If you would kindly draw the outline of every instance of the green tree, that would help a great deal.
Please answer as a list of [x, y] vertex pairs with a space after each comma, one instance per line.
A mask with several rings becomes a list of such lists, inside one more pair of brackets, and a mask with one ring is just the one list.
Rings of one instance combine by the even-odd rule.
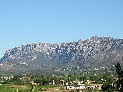
[[117, 90], [119, 90], [119, 92], [123, 92], [123, 71], [122, 71], [120, 63], [117, 63], [117, 65], [115, 65], [117, 74], [118, 76], [117, 86]]
[[101, 88], [103, 92], [104, 91], [109, 92], [114, 92], [113, 89], [112, 85], [109, 85], [111, 84], [107, 82], [103, 84]]

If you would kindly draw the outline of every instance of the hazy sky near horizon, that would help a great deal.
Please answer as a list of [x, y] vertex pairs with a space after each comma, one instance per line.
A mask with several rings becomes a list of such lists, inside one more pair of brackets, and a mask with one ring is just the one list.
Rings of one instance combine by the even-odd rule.
[[15, 47], [29, 43], [35, 43], [40, 42], [45, 43], [43, 42], [50, 43], [57, 43], [66, 42], [77, 41], [80, 39], [88, 39], [93, 36], [108, 36], [114, 38], [118, 38], [122, 39], [123, 37], [123, 0], [0, 0], [0, 44], [1, 42], [0, 49], [0, 57], [2, 57], [6, 50]]

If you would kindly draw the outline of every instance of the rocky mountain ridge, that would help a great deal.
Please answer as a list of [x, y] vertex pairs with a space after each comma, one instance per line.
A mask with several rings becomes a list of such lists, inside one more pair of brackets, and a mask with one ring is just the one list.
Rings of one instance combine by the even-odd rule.
[[80, 40], [77, 42], [63, 43], [59, 44], [41, 43], [35, 43], [24, 45], [19, 46], [9, 50], [7, 50], [3, 57], [0, 59], [1, 65], [0, 63], [0, 68], [3, 70], [14, 70], [15, 68], [19, 70], [28, 69], [51, 69], [57, 70], [59, 71], [63, 69], [63, 71], [67, 67], [69, 71], [72, 71], [73, 67], [76, 69], [76, 67], [80, 69], [78, 70], [82, 70], [86, 68], [91, 69], [95, 69], [110, 68], [114, 64], [117, 62], [122, 62], [123, 56], [123, 39], [115, 39], [108, 37], [98, 37], [94, 36], [89, 39], [85, 40]]

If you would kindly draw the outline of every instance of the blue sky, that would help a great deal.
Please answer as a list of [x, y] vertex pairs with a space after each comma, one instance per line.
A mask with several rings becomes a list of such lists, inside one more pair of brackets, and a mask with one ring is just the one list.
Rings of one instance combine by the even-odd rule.
[[0, 49], [0, 57], [2, 57], [6, 50], [15, 47], [22, 45], [23, 44], [40, 42], [57, 43], [74, 41], [78, 41], [80, 39], [88, 39], [93, 36], [109, 36], [114, 38], [118, 38], [122, 39], [123, 37], [123, 0], [0, 0], [0, 44], [1, 42]]

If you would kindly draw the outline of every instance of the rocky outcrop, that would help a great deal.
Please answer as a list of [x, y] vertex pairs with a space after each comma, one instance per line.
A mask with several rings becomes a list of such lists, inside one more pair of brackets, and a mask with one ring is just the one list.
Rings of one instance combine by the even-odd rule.
[[[26, 67], [29, 67], [30, 64], [30, 67], [33, 61], [33, 67], [34, 65], [37, 66], [39, 68], [43, 68], [45, 64], [45, 68], [55, 68], [59, 65], [60, 67], [60, 64], [75, 65], [80, 66], [78, 67], [83, 67], [95, 69], [95, 67], [105, 66], [106, 67], [112, 66], [115, 62], [122, 62], [123, 52], [123, 39], [115, 39], [108, 37], [98, 37], [94, 36], [96, 37], [91, 37], [90, 39], [84, 40], [80, 40], [77, 42], [63, 43], [59, 44], [41, 43], [36, 43], [24, 45], [19, 46], [21, 47], [16, 47], [12, 49], [6, 51], [6, 52], [0, 61], [2, 65], [4, 62], [4, 64], [8, 63], [12, 65], [26, 65]], [[49, 64], [46, 64], [47, 63]]]

